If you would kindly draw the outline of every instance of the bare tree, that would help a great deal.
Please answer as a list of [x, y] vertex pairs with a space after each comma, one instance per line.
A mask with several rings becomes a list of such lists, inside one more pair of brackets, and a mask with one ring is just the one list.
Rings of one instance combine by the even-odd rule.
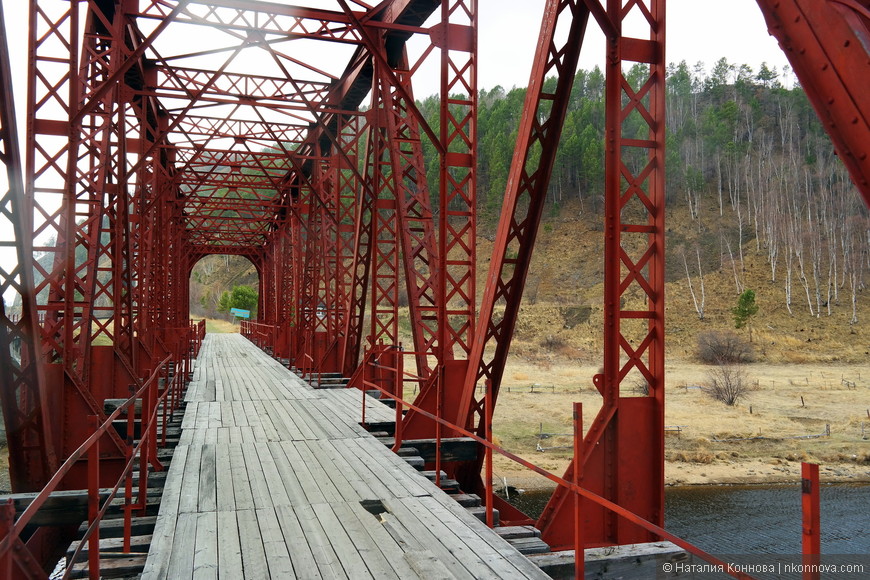
[[708, 373], [708, 393], [715, 399], [724, 403], [729, 406], [733, 406], [741, 399], [746, 397], [750, 389], [750, 386], [745, 373], [742, 367], [738, 365], [731, 365], [723, 364], [712, 368]]
[[678, 249], [683, 261], [686, 274], [688, 287], [693, 301], [694, 306], [700, 320], [704, 320], [705, 304], [705, 290], [699, 246], [696, 244], [695, 248], [696, 252], [698, 268], [698, 273], [700, 292], [700, 301], [695, 292], [687, 262], [685, 248], [683, 245]]

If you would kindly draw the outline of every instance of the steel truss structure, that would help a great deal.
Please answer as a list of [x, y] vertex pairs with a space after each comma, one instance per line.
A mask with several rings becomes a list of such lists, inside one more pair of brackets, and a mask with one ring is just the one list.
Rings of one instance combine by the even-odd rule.
[[[484, 437], [488, 434], [486, 416], [496, 403], [586, 28], [599, 25], [606, 37], [606, 178], [603, 372], [593, 380], [604, 402], [565, 478], [658, 526], [663, 523], [664, 304], [665, 0], [546, 0], [541, 30], [490, 266], [479, 305], [476, 284], [477, 46], [478, 0], [335, 0], [296, 6], [253, 0], [30, 0], [26, 129], [17, 131], [7, 48], [0, 44], [0, 155], [9, 179], [0, 204], [1, 243], [16, 250], [16, 266], [0, 269], [0, 291], [16, 298], [0, 312], [0, 377], [14, 491], [37, 491], [107, 416], [102, 402], [143, 389], [168, 357], [184, 369], [201, 335], [188, 321], [189, 278], [196, 261], [211, 254], [244, 255], [255, 265], [260, 279], [258, 319], [245, 327], [247, 336], [303, 373], [340, 373], [358, 387], [372, 380], [401, 395], [402, 369], [398, 339], [400, 297], [406, 295], [420, 395], [400, 426], [405, 438], [435, 438], [452, 435], [434, 416]], [[772, 33], [779, 39], [863, 195], [870, 203], [868, 32], [869, 4], [858, 0], [758, 0]], [[651, 533], [592, 502], [583, 502], [583, 542], [588, 546], [653, 540]], [[575, 545], [574, 508], [569, 492], [560, 487], [536, 524], [553, 548]], [[436, 69], [442, 98], [435, 118], [425, 118], [414, 99], [413, 80]], [[102, 435], [101, 477], [115, 481], [125, 457], [125, 443], [113, 429]], [[482, 489], [480, 458], [444, 466], [469, 492]], [[85, 483], [84, 462], [65, 474], [64, 487], [81, 490]], [[633, 86], [624, 71], [635, 63], [646, 70], [644, 81]], [[642, 378], [650, 393], [637, 397], [624, 387]], [[627, 121], [642, 122], [646, 135], [623, 135]], [[526, 516], [502, 503], [502, 519], [520, 521]], [[424, 146], [437, 152], [438, 167], [425, 167]]]

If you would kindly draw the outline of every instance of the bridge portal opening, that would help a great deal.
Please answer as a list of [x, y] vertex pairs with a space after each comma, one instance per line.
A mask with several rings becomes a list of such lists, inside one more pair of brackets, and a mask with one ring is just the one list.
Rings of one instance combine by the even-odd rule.
[[209, 332], [239, 332], [239, 317], [230, 312], [232, 308], [250, 312], [250, 318], [255, 319], [257, 315], [260, 287], [260, 275], [256, 266], [247, 257], [236, 255], [215, 254], [206, 256], [197, 261], [191, 270], [189, 281], [189, 310], [191, 319], [206, 319]]

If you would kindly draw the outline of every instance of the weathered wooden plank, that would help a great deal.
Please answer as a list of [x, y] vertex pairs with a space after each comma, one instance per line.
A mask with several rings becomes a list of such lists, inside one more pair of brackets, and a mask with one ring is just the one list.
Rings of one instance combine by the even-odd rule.
[[356, 444], [356, 440], [350, 439], [332, 440], [332, 448], [336, 456], [335, 465], [354, 473], [360, 482], [359, 493], [360, 499], [372, 499], [386, 497], [395, 497], [395, 479], [389, 474], [385, 474], [381, 477], [372, 470], [377, 468], [371, 464], [371, 457], [363, 453]]
[[197, 517], [195, 548], [193, 564], [193, 580], [216, 580], [218, 576], [218, 556], [217, 523], [216, 513], [212, 511], [204, 513], [199, 513]]
[[193, 428], [198, 430], [207, 428], [209, 423], [209, 419], [212, 403], [207, 401], [200, 401], [197, 406], [197, 411], [196, 418], [194, 422]]
[[207, 420], [207, 428], [218, 428], [223, 426], [222, 417], [222, 411], [223, 403], [215, 401], [209, 404], [209, 414]]
[[453, 577], [464, 580], [475, 578], [453, 555], [447, 547], [424, 526], [420, 525], [419, 521], [402, 506], [399, 500], [384, 500], [384, 504], [390, 511], [379, 515], [385, 530], [394, 540], [402, 545], [405, 552], [414, 551], [430, 551], [439, 562], [443, 569], [447, 570]]
[[[436, 509], [434, 514], [432, 510], [433, 506], [425, 504], [426, 497], [420, 497], [409, 500], [405, 499], [396, 500], [410, 513], [414, 515], [420, 523], [432, 531], [443, 545], [447, 546], [450, 551], [472, 575], [478, 578], [486, 577], [497, 578], [520, 577], [514, 567], [500, 558], [486, 558], [487, 551], [481, 552], [471, 548], [465, 540], [470, 539], [474, 534], [464, 534], [464, 530], [461, 525], [459, 530], [455, 529], [455, 522], [451, 521], [451, 525], [446, 525], [444, 521], [440, 521], [437, 517], [451, 515]], [[440, 504], [435, 504], [437, 508], [441, 508]], [[458, 534], [463, 534], [461, 538]]]
[[293, 508], [319, 570], [322, 578], [348, 578], [348, 574], [344, 569], [317, 517], [311, 505], [304, 505]]
[[[188, 452], [183, 467], [184, 471], [179, 500], [178, 509], [179, 513], [188, 513], [197, 512], [198, 508], [199, 483], [202, 447], [195, 445], [189, 445]], [[173, 460], [173, 466], [177, 462]]]
[[268, 409], [273, 408], [275, 403], [275, 400], [258, 401], [255, 406], [257, 410], [259, 420], [263, 430], [264, 441], [275, 441], [279, 439], [278, 433], [271, 419], [271, 415], [268, 413]]
[[289, 460], [282, 446], [279, 442], [270, 442], [267, 447], [272, 456], [279, 474], [279, 480], [283, 486], [289, 500], [290, 505], [298, 505], [308, 502], [306, 495], [302, 485], [297, 477], [297, 471]]
[[297, 446], [303, 446], [307, 447], [309, 455], [312, 459], [318, 463], [321, 471], [316, 471], [312, 468], [312, 473], [323, 473], [325, 477], [329, 478], [330, 482], [335, 488], [341, 499], [345, 501], [358, 501], [360, 498], [355, 487], [348, 482], [347, 477], [347, 470], [343, 470], [335, 465], [331, 459], [329, 452], [330, 446], [328, 441], [309, 441], [299, 442]]
[[233, 490], [235, 501], [236, 510], [249, 510], [254, 508], [254, 502], [251, 489], [251, 485], [247, 475], [243, 449], [242, 444], [234, 443], [230, 447], [230, 455], [231, 475], [233, 483]]
[[374, 486], [370, 481], [364, 480], [360, 472], [364, 468], [359, 465], [359, 461], [354, 462], [342, 455], [342, 451], [347, 449], [347, 440], [339, 439], [324, 442], [323, 454], [330, 459], [335, 468], [341, 472], [354, 491], [353, 500], [368, 499], [381, 497], [388, 492], [385, 486], [378, 480]]
[[217, 512], [217, 530], [219, 578], [224, 579], [244, 578], [244, 574], [240, 539], [236, 512], [232, 511]]
[[176, 517], [188, 447], [178, 446], [175, 450], [172, 464], [166, 479], [161, 505], [161, 511], [157, 518], [147, 561], [143, 573], [143, 578], [152, 579], [160, 579], [167, 578], [169, 562], [176, 528]]
[[427, 495], [433, 492], [433, 485], [399, 458], [372, 439], [357, 439], [348, 441], [348, 449], [354, 449], [364, 464], [371, 472], [373, 477], [382, 481], [390, 489], [391, 497], [403, 497], [419, 495]]
[[[342, 524], [336, 516], [330, 504], [317, 504], [312, 506], [317, 518], [337, 555], [345, 571], [353, 578], [373, 578], [390, 577], [392, 570], [386, 566], [380, 567], [378, 562], [374, 557], [370, 560], [364, 560], [361, 554], [348, 535]], [[372, 570], [371, 565], [377, 570]]]
[[255, 447], [266, 485], [266, 491], [270, 497], [270, 503], [272, 506], [283, 505], [290, 505], [291, 501], [282, 480], [281, 475], [277, 468], [275, 460], [266, 444], [262, 444]]
[[172, 545], [171, 555], [166, 578], [192, 578], [195, 550], [196, 530], [198, 517], [198, 513], [178, 513], [175, 533]]
[[505, 540], [490, 530], [485, 525], [455, 504], [443, 503], [433, 497], [420, 497], [410, 509], [422, 519], [432, 522], [433, 527], [442, 529], [443, 533], [449, 533], [455, 536], [463, 546], [467, 546], [475, 553], [494, 553], [500, 557], [486, 559], [487, 565], [501, 577], [547, 578], [543, 573]]
[[[371, 531], [381, 528], [381, 525], [375, 517], [363, 509], [358, 502], [350, 502], [346, 504], [333, 504], [332, 508], [337, 518], [341, 523], [353, 545], [374, 578], [408, 578], [413, 574], [413, 570], [407, 564], [401, 556], [401, 552], [395, 557], [397, 546], [387, 534], [388, 545], [379, 546]], [[358, 513], [354, 512], [353, 506], [359, 507], [366, 519], [361, 519]], [[388, 558], [384, 553], [390, 553], [394, 557]]]
[[[441, 505], [427, 497], [394, 500], [390, 504], [391, 510], [398, 515], [403, 514], [409, 519], [413, 514], [419, 523], [431, 531], [459, 562], [476, 578], [518, 578], [527, 576], [509, 561], [492, 551], [484, 548], [484, 542], [468, 527], [474, 525], [483, 525], [478, 521], [457, 522], [455, 517]], [[515, 557], [525, 559], [514, 550]], [[403, 523], [409, 525], [409, 520], [403, 519]], [[545, 578], [546, 576], [540, 575], [532, 577]], [[510, 548], [504, 540], [498, 539]], [[402, 507], [394, 510], [397, 504]]]
[[321, 574], [304, 532], [294, 511], [290, 506], [276, 506], [276, 516], [280, 526], [283, 539], [288, 549], [296, 578], [318, 579], [323, 577]]
[[310, 504], [341, 501], [340, 495], [332, 482], [310, 453], [304, 441], [299, 442], [287, 442], [284, 446], [284, 450], [295, 469]]
[[242, 408], [246, 416], [247, 420], [249, 426], [254, 427], [260, 425], [260, 418], [254, 400], [246, 400], [242, 402]]
[[259, 527], [259, 533], [263, 540], [264, 549], [269, 575], [273, 579], [301, 577], [294, 573], [294, 569], [288, 549], [294, 549], [296, 547], [285, 542], [282, 530], [274, 509], [255, 510]]
[[319, 400], [308, 400], [300, 401], [299, 404], [306, 413], [322, 432], [326, 438], [330, 439], [345, 438], [356, 435], [348, 425], [338, 420], [336, 410], [329, 407], [329, 402], [326, 398]]
[[202, 447], [200, 466], [198, 512], [215, 511], [216, 507], [216, 486], [217, 482], [216, 471], [216, 449], [214, 444], [207, 444]]
[[246, 471], [245, 476], [249, 482], [253, 501], [255, 509], [271, 508], [272, 504], [269, 483], [266, 478], [257, 450], [264, 443], [256, 442], [253, 443], [249, 442], [242, 445], [242, 451], [245, 459]]
[[430, 550], [415, 550], [404, 553], [404, 560], [409, 564], [412, 569], [412, 573], [419, 577], [428, 580], [451, 580], [457, 578], [443, 567], [441, 563]]
[[239, 535], [242, 555], [244, 578], [267, 578], [268, 568], [262, 535], [261, 536], [255, 510], [242, 510], [237, 512], [237, 518], [239, 529]]
[[270, 419], [276, 430], [278, 441], [285, 440], [297, 440], [301, 439], [301, 433], [292, 420], [286, 416], [286, 411], [280, 399], [266, 409]]
[[282, 401], [286, 417], [293, 422], [300, 434], [300, 439], [313, 439], [317, 438], [312, 428], [312, 426], [305, 422], [305, 416], [296, 405], [299, 401], [289, 400]]
[[223, 427], [217, 430], [217, 434], [216, 445], [221, 446], [225, 446], [229, 445], [230, 441], [230, 427]]
[[[215, 449], [215, 462], [216, 484], [215, 509], [218, 511], [235, 511], [236, 505], [233, 484], [232, 464], [230, 458], [230, 444], [228, 440], [220, 443]], [[229, 433], [227, 429], [221, 429], [221, 432]]]
[[195, 400], [188, 401], [186, 408], [184, 418], [183, 418], [181, 427], [184, 431], [184, 429], [190, 429], [195, 426], [196, 418], [196, 410], [199, 402]]

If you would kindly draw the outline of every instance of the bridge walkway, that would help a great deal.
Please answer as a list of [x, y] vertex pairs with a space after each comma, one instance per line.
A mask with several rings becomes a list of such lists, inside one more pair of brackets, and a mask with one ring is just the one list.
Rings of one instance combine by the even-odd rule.
[[[547, 578], [538, 567], [359, 426], [361, 393], [352, 389], [314, 389], [238, 334], [210, 334], [205, 339], [188, 392], [181, 437], [170, 465], [160, 509], [142, 578], [377, 578]], [[390, 421], [395, 412], [369, 397], [366, 420]]]

